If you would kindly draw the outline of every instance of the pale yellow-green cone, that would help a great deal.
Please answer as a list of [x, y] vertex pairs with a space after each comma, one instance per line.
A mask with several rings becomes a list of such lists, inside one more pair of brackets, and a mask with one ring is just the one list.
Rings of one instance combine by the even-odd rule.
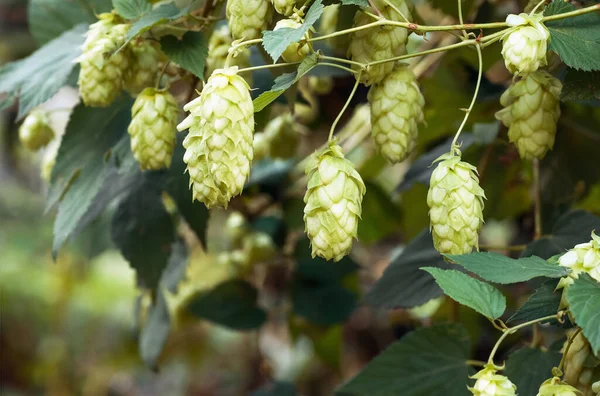
[[308, 76], [308, 86], [311, 91], [318, 95], [326, 95], [332, 92], [334, 86], [334, 82], [332, 76]]
[[[310, 50], [307, 40], [311, 38], [311, 32], [307, 31], [303, 38], [300, 42], [297, 42], [289, 44], [282, 54], [282, 58], [287, 62], [300, 62], [309, 54]], [[300, 18], [295, 15], [298, 20], [294, 19], [283, 19], [277, 22], [274, 28], [274, 31], [284, 28], [296, 29], [302, 25]]]
[[264, 133], [270, 148], [268, 150], [270, 157], [287, 159], [295, 156], [299, 141], [299, 133], [297, 129], [297, 125], [291, 113], [285, 113], [273, 119], [266, 125]]
[[273, 13], [273, 8], [270, 0], [227, 0], [226, 13], [232, 36], [235, 40], [245, 39], [246, 40], [260, 38], [263, 30], [266, 30], [271, 20]]
[[362, 198], [366, 191], [363, 181], [351, 162], [344, 157], [341, 147], [331, 142], [326, 148], [313, 154], [307, 164], [306, 171], [308, 178], [307, 192], [304, 197], [305, 206], [304, 213], [305, 229], [312, 246], [312, 257], [319, 256], [329, 260], [338, 261], [350, 252], [353, 238], [357, 236], [358, 223], [362, 210]]
[[294, 8], [300, 9], [306, 2], [305, 0], [271, 0], [271, 1], [276, 12], [284, 16], [290, 16], [294, 13]]
[[[371, 62], [378, 61], [402, 55], [406, 53], [406, 45], [409, 32], [406, 28], [389, 26], [383, 27], [381, 26], [373, 28], [361, 30], [352, 34], [348, 54], [353, 61], [365, 64]], [[379, 82], [394, 69], [394, 62], [387, 62], [371, 66], [361, 75], [361, 82], [367, 86]], [[397, 21], [403, 20], [398, 13], [381, 0], [374, 0], [375, 5], [386, 19]], [[373, 18], [361, 11], [357, 11], [354, 21], [354, 27], [362, 26], [374, 22]], [[411, 18], [409, 9], [405, 0], [391, 0], [394, 4], [407, 18]], [[353, 64], [353, 69], [358, 70], [361, 68]], [[367, 12], [375, 13], [370, 7]]]
[[505, 376], [496, 373], [496, 369], [491, 365], [486, 365], [484, 368], [470, 378], [476, 379], [475, 385], [468, 388], [474, 396], [516, 396], [516, 386]]
[[158, 43], [150, 40], [139, 39], [131, 42], [129, 45], [131, 52], [131, 64], [126, 74], [125, 85], [126, 90], [134, 95], [139, 93], [145, 88], [154, 86], [160, 72], [160, 62], [165, 58], [161, 51]]
[[496, 118], [502, 121], [505, 126], [509, 127], [508, 136], [510, 141], [516, 145], [521, 157], [525, 159], [543, 158], [554, 145], [557, 123], [561, 113], [560, 109], [559, 98], [562, 87], [562, 83], [548, 72], [540, 70], [527, 75], [521, 80], [513, 84], [503, 94], [500, 101], [505, 108], [496, 113]]
[[[319, 33], [324, 36], [336, 32], [341, 4], [333, 4], [325, 7], [321, 16], [319, 24]], [[348, 50], [350, 39], [350, 35], [344, 34], [346, 35], [335, 36], [325, 40], [328, 45], [337, 53], [345, 54]]]
[[383, 156], [393, 163], [403, 162], [415, 147], [418, 134], [418, 124], [423, 122], [424, 118], [423, 112], [424, 100], [415, 77], [405, 64], [400, 64], [380, 82], [371, 86], [368, 96], [371, 110], [372, 130], [372, 135], [374, 143]]
[[[584, 335], [580, 332], [574, 339], [565, 356], [563, 372], [564, 372], [563, 380], [580, 391], [582, 396], [596, 396], [596, 392], [591, 389], [594, 382], [600, 380], [600, 359], [594, 355], [589, 342]], [[564, 350], [568, 342], [565, 342]]]
[[155, 170], [166, 168], [170, 166], [176, 140], [176, 129], [178, 118], [178, 105], [173, 96], [167, 90], [159, 91], [154, 88], [145, 88], [138, 96], [132, 108], [132, 119], [128, 128], [128, 132], [131, 138], [131, 148], [134, 158], [139, 162], [141, 170]]
[[254, 160], [260, 160], [266, 158], [270, 156], [270, 144], [264, 132], [256, 132], [254, 135], [253, 144], [254, 156]]
[[577, 396], [582, 394], [577, 389], [566, 383], [561, 381], [557, 376], [546, 381], [540, 386], [537, 396]]
[[439, 157], [433, 162], [439, 162], [431, 176], [427, 199], [427, 203], [429, 207], [430, 227], [432, 233], [434, 246], [440, 253], [457, 255], [470, 253], [474, 248], [478, 250], [478, 234], [483, 222], [483, 201], [485, 197], [484, 190], [480, 187], [475, 167], [468, 163], [461, 161], [461, 156], [450, 152]]
[[55, 135], [54, 131], [50, 125], [50, 120], [46, 111], [39, 109], [33, 109], [26, 117], [19, 129], [19, 140], [26, 148], [32, 151], [36, 151], [50, 143]]
[[541, 21], [544, 15], [540, 14], [531, 15], [523, 13], [519, 15], [509, 14], [506, 20], [507, 24], [515, 28], [508, 33], [502, 38], [503, 42], [502, 54], [504, 58], [506, 67], [512, 74], [522, 74], [534, 72], [540, 67], [547, 64], [546, 54], [548, 42], [550, 38], [550, 34], [548, 30]]
[[97, 107], [106, 107], [118, 96], [123, 87], [123, 81], [130, 63], [130, 52], [127, 47], [114, 54], [126, 41], [126, 34], [130, 26], [121, 23], [120, 18], [111, 12], [98, 15], [99, 21], [91, 25], [86, 35], [86, 39], [82, 47], [82, 54], [75, 61], [80, 63], [81, 67], [78, 82], [81, 97], [86, 106]]
[[186, 150], [184, 158], [190, 178], [194, 199], [201, 201], [208, 207], [226, 207], [233, 196], [240, 195], [249, 175], [253, 154], [254, 110], [248, 84], [237, 72], [238, 68], [234, 66], [228, 68], [215, 70], [208, 80], [200, 96], [184, 106], [184, 110], [189, 111], [190, 115], [176, 127], [181, 131], [189, 128], [189, 133], [183, 143]]

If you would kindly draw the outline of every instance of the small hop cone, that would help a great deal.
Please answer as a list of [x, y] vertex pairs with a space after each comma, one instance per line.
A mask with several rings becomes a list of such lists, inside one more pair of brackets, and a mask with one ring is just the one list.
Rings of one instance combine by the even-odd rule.
[[372, 136], [376, 147], [390, 162], [395, 163], [402, 162], [415, 147], [418, 133], [418, 123], [422, 123], [424, 119], [423, 111], [424, 99], [414, 75], [406, 65], [398, 65], [395, 70], [386, 76], [382, 81], [371, 86], [368, 96], [371, 110], [372, 130]]
[[300, 8], [304, 5], [305, 1], [301, 0], [271, 0], [271, 1], [276, 12], [284, 16], [290, 16], [294, 13], [294, 8]]
[[37, 109], [31, 111], [27, 116], [19, 129], [19, 140], [26, 148], [32, 151], [36, 151], [50, 143], [55, 135], [54, 131], [51, 127], [49, 118], [47, 112], [41, 109]]
[[[224, 25], [213, 32], [209, 41], [209, 53], [206, 60], [207, 70], [207, 75], [211, 75], [214, 70], [224, 68], [233, 40], [229, 27]], [[231, 65], [241, 68], [245, 68], [250, 66], [250, 53], [249, 49], [245, 47], [237, 50], [235, 55], [231, 58]], [[252, 86], [252, 73], [246, 73], [244, 77], [250, 86]]]
[[475, 385], [468, 388], [474, 396], [516, 396], [516, 386], [505, 376], [496, 373], [496, 369], [491, 365], [486, 365], [483, 369], [470, 378], [476, 379]]
[[320, 96], [327, 95], [332, 92], [335, 84], [331, 76], [308, 76], [308, 87], [312, 93]]
[[[307, 40], [310, 39], [311, 35], [310, 31], [308, 31], [300, 42], [293, 43], [289, 44], [282, 54], [282, 58], [287, 62], [299, 62], [307, 56], [310, 52], [310, 48]], [[284, 28], [296, 29], [300, 27], [302, 23], [299, 16], [297, 19], [283, 19], [277, 22], [274, 28], [274, 31]]]
[[548, 30], [541, 21], [543, 14], [530, 15], [523, 13], [519, 15], [510, 14], [507, 18], [506, 21], [509, 26], [515, 27], [502, 38], [503, 42], [502, 55], [504, 58], [506, 67], [512, 74], [524, 74], [536, 71], [538, 68], [547, 64], [546, 54], [548, 42], [550, 38], [550, 34]]
[[561, 113], [560, 109], [559, 98], [562, 87], [562, 83], [546, 71], [536, 71], [526, 76], [521, 80], [513, 84], [503, 94], [500, 101], [505, 108], [496, 113], [496, 118], [502, 121], [505, 126], [509, 127], [508, 136], [510, 141], [516, 145], [521, 157], [525, 159], [542, 159], [554, 145], [557, 123]]
[[324, 150], [314, 153], [308, 163], [306, 169], [308, 180], [307, 192], [304, 197], [305, 206], [304, 213], [305, 229], [312, 246], [312, 257], [319, 256], [329, 260], [338, 261], [350, 252], [353, 238], [357, 236], [358, 221], [362, 211], [362, 198], [366, 191], [363, 181], [351, 162], [344, 158], [341, 146], [331, 143]]
[[434, 246], [440, 253], [457, 255], [470, 253], [474, 248], [478, 249], [478, 233], [483, 222], [483, 205], [484, 191], [480, 186], [475, 167], [461, 160], [461, 156], [450, 152], [439, 157], [434, 162], [440, 161], [431, 176], [427, 200], [429, 208], [430, 226], [433, 238]]
[[[563, 380], [570, 385], [581, 391], [583, 396], [592, 396], [597, 394], [592, 391], [593, 381], [598, 380], [600, 375], [600, 360], [593, 352], [590, 343], [580, 331], [575, 337], [564, 358], [564, 373]], [[566, 341], [563, 350], [566, 348], [567, 343]]]
[[200, 96], [184, 106], [184, 110], [189, 111], [190, 115], [176, 127], [179, 131], [189, 128], [189, 133], [183, 143], [186, 150], [184, 158], [190, 177], [190, 182], [193, 192], [193, 198], [202, 202], [209, 208], [214, 206], [227, 207], [231, 198], [241, 193], [249, 174], [253, 155], [254, 109], [248, 85], [244, 79], [237, 74], [238, 67], [215, 70], [208, 80]]
[[266, 30], [272, 18], [273, 12], [273, 8], [270, 0], [228, 0], [226, 8], [226, 14], [231, 31], [232, 37], [236, 40], [244, 39], [247, 40], [260, 38], [263, 30]]
[[264, 133], [269, 145], [269, 153], [272, 158], [279, 158], [288, 159], [295, 156], [299, 141], [299, 136], [293, 116], [288, 112], [273, 119], [266, 125]]
[[[387, 27], [377, 27], [361, 30], [353, 34], [351, 38], [348, 54], [354, 62], [367, 63], [402, 55], [406, 53], [406, 45], [409, 33], [407, 29], [400, 27], [385, 26]], [[361, 74], [361, 83], [368, 86], [379, 82], [394, 69], [394, 62], [388, 62], [371, 66]], [[375, 5], [386, 19], [393, 20], [402, 20], [396, 11], [386, 4], [379, 0], [375, 0]], [[358, 27], [373, 22], [373, 19], [362, 11], [357, 11], [354, 21], [354, 26]], [[410, 19], [410, 12], [407, 4], [405, 0], [391, 0], [396, 6], [406, 17]], [[353, 65], [353, 69], [360, 70], [358, 66]], [[373, 9], [368, 9], [369, 12], [373, 13]]]
[[594, 279], [600, 283], [600, 237], [593, 232], [592, 233], [592, 240], [586, 243], [579, 244], [560, 257], [558, 261], [560, 266], [563, 266], [571, 269], [572, 271], [570, 275], [575, 279], [582, 273], [587, 273]]
[[176, 130], [178, 114], [178, 108], [176, 100], [168, 91], [159, 91], [153, 88], [145, 88], [138, 96], [132, 108], [132, 119], [127, 131], [131, 138], [131, 147], [134, 157], [139, 162], [141, 170], [156, 170], [170, 167], [176, 138]]
[[158, 43], [148, 40], [136, 40], [129, 45], [131, 52], [131, 64], [127, 73], [125, 81], [125, 87], [129, 93], [136, 95], [140, 93], [145, 88], [154, 86], [160, 71], [159, 64], [164, 57], [160, 49]]
[[554, 377], [544, 382], [539, 389], [537, 396], [578, 396], [582, 394], [577, 389], [566, 383], [561, 381], [559, 377]]

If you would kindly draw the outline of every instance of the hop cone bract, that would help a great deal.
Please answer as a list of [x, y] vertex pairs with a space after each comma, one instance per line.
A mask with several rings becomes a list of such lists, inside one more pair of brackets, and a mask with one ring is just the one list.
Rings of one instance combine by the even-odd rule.
[[498, 374], [493, 366], [488, 365], [470, 378], [476, 379], [475, 385], [469, 389], [473, 395], [478, 396], [516, 396], [516, 386], [505, 376]]
[[189, 128], [189, 133], [183, 143], [186, 150], [184, 157], [190, 177], [190, 184], [193, 190], [193, 198], [202, 202], [209, 208], [215, 206], [227, 207], [231, 198], [241, 193], [246, 180], [249, 174], [253, 153], [254, 109], [248, 85], [237, 73], [238, 68], [234, 66], [226, 69], [216, 69], [208, 80], [200, 96], [189, 103], [183, 108], [191, 114], [176, 128], [183, 130]]
[[351, 162], [344, 157], [341, 147], [332, 143], [320, 152], [313, 154], [306, 167], [306, 172], [308, 179], [307, 191], [304, 197], [305, 206], [304, 213], [305, 229], [312, 246], [312, 256], [319, 256], [329, 260], [339, 261], [351, 251], [352, 240], [357, 234], [358, 222], [362, 209], [362, 198], [366, 191], [363, 181]]
[[508, 16], [506, 21], [509, 26], [515, 26], [516, 28], [508, 33], [503, 38], [503, 43], [502, 54], [504, 58], [506, 67], [511, 73], [516, 74], [530, 73], [536, 71], [539, 67], [547, 65], [546, 52], [550, 35], [548, 30], [541, 21], [542, 14], [531, 15], [523, 13], [519, 15], [512, 14]]
[[145, 88], [154, 86], [159, 73], [159, 64], [164, 57], [160, 49], [158, 43], [148, 40], [139, 39], [132, 42], [129, 46], [131, 50], [131, 59], [130, 66], [127, 72], [125, 82], [125, 87], [131, 94], [138, 94]]
[[262, 30], [266, 30], [272, 18], [273, 10], [270, 0], [227, 0], [226, 13], [232, 36], [236, 40], [243, 39], [247, 40], [254, 39], [261, 37]]
[[26, 148], [32, 151], [36, 151], [45, 146], [54, 138], [55, 134], [50, 125], [50, 121], [46, 111], [39, 109], [35, 109], [30, 112], [25, 119], [19, 129], [19, 140]]
[[544, 382], [540, 387], [537, 396], [577, 396], [581, 394], [577, 389], [566, 383], [560, 381], [560, 378], [554, 377]]

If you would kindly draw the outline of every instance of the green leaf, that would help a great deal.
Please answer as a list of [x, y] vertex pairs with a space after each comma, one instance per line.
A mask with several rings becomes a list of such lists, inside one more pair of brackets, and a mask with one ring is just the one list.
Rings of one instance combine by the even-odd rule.
[[161, 354], [171, 329], [170, 317], [168, 307], [162, 290], [158, 290], [155, 304], [150, 309], [146, 320], [143, 327], [140, 332], [138, 345], [140, 356], [145, 365], [154, 370], [157, 370], [157, 362]]
[[114, 8], [121, 17], [128, 19], [136, 19], [148, 12], [152, 10], [152, 5], [146, 0], [111, 0]]
[[361, 8], [367, 8], [370, 6], [367, 0], [343, 0], [341, 1], [342, 5], [355, 5], [360, 7]]
[[[549, 46], [549, 50], [556, 52], [569, 67], [586, 71], [596, 70], [600, 70], [600, 57], [591, 55], [600, 53], [600, 16], [596, 13], [589, 13], [583, 15], [547, 22], [546, 25], [550, 32], [551, 36]], [[561, 0], [554, 0], [544, 11], [544, 16], [556, 15], [576, 10], [575, 6]]]
[[208, 53], [208, 44], [202, 32], [186, 32], [183, 36], [181, 40], [173, 36], [166, 36], [160, 39], [161, 48], [171, 61], [191, 72], [199, 78], [204, 80], [204, 72], [206, 60]]
[[522, 282], [538, 277], [559, 278], [568, 275], [571, 271], [567, 268], [552, 264], [536, 256], [526, 257], [518, 259], [513, 259], [497, 253], [491, 252], [473, 252], [473, 253], [462, 255], [446, 255], [451, 261], [462, 266], [468, 270], [491, 282], [503, 284], [508, 284]]
[[586, 274], [582, 274], [566, 289], [566, 298], [577, 325], [582, 328], [583, 333], [590, 343], [593, 350], [596, 354], [600, 352], [600, 283]]
[[168, 4], [164, 4], [152, 10], [144, 15], [132, 25], [127, 34], [127, 42], [120, 48], [123, 48], [129, 41], [157, 25], [165, 23], [179, 18], [188, 14], [189, 10], [189, 7], [185, 7], [180, 10], [173, 2]]
[[253, 286], [246, 282], [241, 280], [233, 280], [222, 283], [210, 291], [198, 295], [190, 301], [186, 308], [189, 313], [197, 317], [202, 318], [233, 329], [240, 330], [250, 330], [260, 327], [265, 321], [267, 317], [265, 311], [257, 306], [258, 292]]
[[286, 73], [281, 75], [276, 78], [272, 87], [271, 90], [264, 92], [253, 101], [255, 112], [260, 112], [268, 105], [275, 100], [303, 76], [318, 64], [318, 56], [316, 53], [305, 57], [299, 66], [297, 71], [293, 73]]
[[518, 350], [510, 354], [506, 362], [506, 366], [504, 374], [517, 386], [517, 391], [519, 395], [536, 395], [541, 384], [547, 379], [552, 377], [552, 368], [558, 366], [561, 358], [561, 353], [554, 351], [544, 351], [537, 349], [526, 347]]
[[85, 25], [79, 25], [61, 35], [36, 51], [27, 58], [0, 67], [0, 92], [5, 92], [9, 94], [19, 93], [19, 118], [23, 117], [33, 108], [45, 102], [56, 94], [60, 88], [66, 85], [68, 77], [75, 66], [74, 59], [81, 53], [80, 48], [84, 40], [83, 34], [86, 30]]
[[471, 308], [490, 319], [497, 319], [503, 314], [506, 308], [506, 300], [499, 290], [488, 284], [473, 278], [468, 275], [455, 270], [444, 270], [437, 268], [427, 267], [422, 269], [432, 274], [444, 293], [456, 301]]
[[507, 323], [521, 322], [525, 322], [548, 316], [558, 312], [560, 302], [562, 294], [562, 290], [555, 292], [558, 280], [552, 279], [543, 283], [531, 296], [507, 321]]
[[451, 396], [462, 396], [468, 394], [467, 383], [470, 369], [466, 363], [470, 350], [470, 340], [467, 332], [461, 324], [445, 324], [420, 329], [408, 334], [390, 346], [374, 359], [354, 377], [338, 389], [335, 394], [341, 396], [395, 396], [399, 395], [408, 396], [438, 395]]
[[580, 71], [573, 69], [569, 69], [563, 83], [563, 88], [561, 94], [561, 100], [566, 101], [588, 101], [600, 99], [600, 72], [596, 71]]
[[278, 60], [289, 44], [299, 42], [322, 14], [324, 7], [321, 0], [316, 0], [310, 7], [301, 26], [295, 29], [289, 28], [282, 28], [275, 31], [263, 31], [263, 40], [262, 44], [267, 53], [271, 56], [274, 62]]
[[389, 195], [381, 187], [369, 181], [365, 181], [367, 190], [362, 203], [362, 216], [363, 220], [358, 228], [358, 238], [362, 243], [371, 244], [376, 242], [400, 230], [401, 224], [400, 220], [401, 216], [400, 208], [392, 201]]

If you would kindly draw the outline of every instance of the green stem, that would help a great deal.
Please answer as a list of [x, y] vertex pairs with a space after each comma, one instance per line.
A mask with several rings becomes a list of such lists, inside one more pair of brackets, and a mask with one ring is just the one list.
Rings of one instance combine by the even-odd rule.
[[345, 104], [336, 118], [333, 123], [331, 127], [328, 139], [328, 142], [331, 142], [333, 138], [333, 134], [336, 126], [340, 120], [345, 111], [349, 105], [357, 89], [359, 84], [360, 84], [361, 73], [360, 71], [357, 77], [356, 75], [356, 81], [352, 90]]
[[581, 331], [581, 328], [578, 328], [569, 339], [566, 346], [560, 362], [558, 368], [558, 370], [562, 371], [567, 354], [576, 337], [578, 336]]
[[258, 44], [262, 42], [262, 39], [258, 38], [260, 39], [255, 39], [244, 41], [241, 42], [232, 46], [229, 50], [229, 51], [228, 55], [226, 59], [225, 66], [226, 68], [228, 66], [233, 55], [239, 47], [246, 47], [251, 45]]
[[532, 10], [529, 14], [529, 15], [533, 15], [537, 10], [540, 6], [546, 2], [546, 0], [541, 0]]
[[398, 13], [401, 18], [402, 18], [404, 22], [409, 23], [410, 23], [409, 19], [406, 17], [398, 7], [388, 0], [382, 0], [397, 13]]
[[468, 360], [467, 359], [466, 364], [470, 366], [475, 366], [484, 367], [486, 364], [486, 362], [477, 360]]
[[363, 68], [365, 65], [362, 63], [350, 60], [343, 58], [328, 56], [321, 55], [318, 59], [334, 61], [342, 63], [345, 63], [358, 66], [358, 67]]
[[258, 66], [243, 68], [238, 70], [238, 73], [255, 71], [258, 70], [275, 68], [282, 67], [299, 64], [301, 62], [294, 62], [292, 63], [283, 63], [267, 64]]
[[[458, 11], [459, 21], [461, 25], [465, 25], [464, 24], [462, 9], [462, 0], [457, 0]], [[462, 29], [462, 34], [464, 39], [466, 39], [468, 37], [467, 33], [465, 29]]]
[[569, 12], [548, 16], [542, 18], [542, 22], [546, 22], [568, 18], [581, 15], [592, 12], [600, 11], [600, 3], [595, 5], [583, 8]]
[[458, 148], [457, 141], [471, 113], [476, 101], [479, 91], [481, 83], [483, 71], [483, 66], [481, 49], [479, 44], [476, 44], [476, 48], [478, 56], [479, 67], [477, 83], [473, 97], [469, 107], [467, 110], [462, 122], [452, 142], [451, 150]]
[[328, 66], [338, 68], [346, 71], [353, 74], [359, 73], [359, 71], [353, 70], [350, 68], [333, 63], [325, 62], [320, 62], [316, 65]]
[[540, 170], [539, 159], [535, 158], [533, 161], [533, 178], [534, 200], [534, 240], [540, 239], [542, 234], [542, 228], [541, 205], [541, 195], [540, 174]]
[[157, 90], [160, 89], [160, 84], [163, 77], [165, 73], [170, 62], [171, 61], [166, 61], [158, 77], [157, 78], [155, 85], [155, 89]]

